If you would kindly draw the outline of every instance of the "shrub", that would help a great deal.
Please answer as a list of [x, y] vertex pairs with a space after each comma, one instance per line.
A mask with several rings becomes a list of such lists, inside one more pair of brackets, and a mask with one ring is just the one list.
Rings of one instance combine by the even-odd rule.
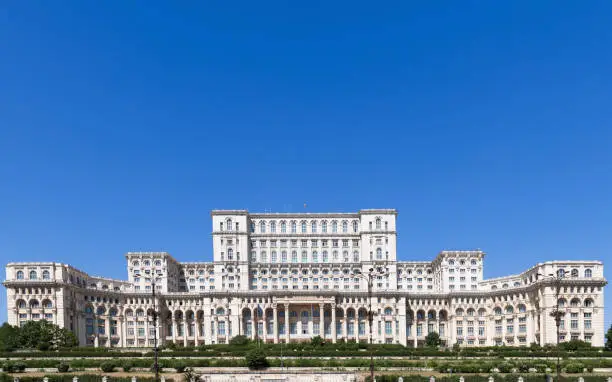
[[62, 362], [57, 365], [58, 372], [63, 373], [68, 372], [69, 368], [69, 364]]
[[269, 363], [263, 350], [259, 349], [253, 349], [246, 353], [245, 359], [247, 366], [252, 370], [258, 370], [267, 368], [269, 365]]
[[121, 365], [122, 369], [124, 372], [128, 372], [132, 369], [133, 365], [132, 361], [130, 360], [124, 360]]
[[113, 362], [107, 361], [106, 362], [102, 362], [100, 365], [100, 369], [104, 372], [113, 372], [115, 367], [115, 365]]
[[244, 346], [249, 344], [250, 340], [247, 336], [243, 335], [238, 335], [233, 337], [232, 337], [229, 342], [230, 345]]
[[319, 336], [316, 336], [312, 338], [310, 343], [312, 347], [319, 347], [324, 345], [325, 343], [324, 339]]
[[177, 361], [174, 365], [174, 367], [178, 373], [183, 373], [185, 370], [187, 366], [186, 366], [185, 362], [181, 361]]
[[577, 362], [571, 362], [567, 364], [565, 368], [566, 373], [582, 373], [584, 370], [584, 364]]

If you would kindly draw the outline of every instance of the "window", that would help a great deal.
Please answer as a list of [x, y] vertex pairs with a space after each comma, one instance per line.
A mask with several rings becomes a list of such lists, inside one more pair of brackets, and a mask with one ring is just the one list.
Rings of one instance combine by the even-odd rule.
[[312, 223], [311, 221], [311, 231], [312, 233], [316, 233], [317, 231], [317, 223], [313, 221]]
[[307, 231], [307, 225], [305, 221], [304, 220], [301, 224], [301, 231], [302, 233], [306, 233]]
[[260, 233], [265, 233], [266, 231], [266, 226], [264, 221], [263, 221], [261, 222], [260, 223]]
[[338, 227], [338, 223], [335, 221], [333, 221], [332, 224], [332, 233], [337, 233]]
[[591, 278], [592, 276], [592, 270], [590, 269], [586, 269], [584, 272], [584, 277], [587, 278]]
[[324, 220], [321, 224], [321, 231], [322, 233], [326, 233], [327, 231], [327, 222], [325, 221]]
[[250, 229], [253, 234], [255, 231], [255, 224], [253, 223], [250, 224]]
[[262, 251], [260, 255], [260, 262], [264, 263], [268, 261], [267, 255], [266, 251]]
[[19, 280], [23, 280], [24, 278], [24, 272], [22, 271], [18, 271], [16, 275], [16, 278]]
[[232, 231], [232, 221], [233, 220], [229, 219], [227, 221], [227, 231]]
[[43, 280], [48, 280], [50, 279], [50, 275], [49, 271], [45, 270], [44, 270], [42, 274]]
[[233, 250], [232, 248], [228, 248], [227, 253], [227, 259], [229, 260], [233, 260]]
[[313, 251], [312, 254], [312, 261], [313, 263], [317, 263], [318, 261], [318, 255], [317, 251]]
[[270, 231], [271, 233], [275, 233], [276, 231], [276, 224], [273, 220], [270, 224]]
[[286, 224], [283, 220], [283, 222], [281, 222], [281, 233], [286, 233]]
[[584, 303], [584, 307], [589, 307], [587, 308], [593, 307], [593, 300], [589, 298], [588, 298], [586, 299], [585, 299]]
[[291, 260], [292, 263], [296, 263], [298, 262], [298, 258], [297, 251], [292, 251], [292, 255]]
[[308, 256], [306, 251], [303, 251], [301, 257], [301, 262], [303, 263], [307, 263], [308, 261]]
[[291, 224], [291, 233], [296, 233], [297, 231], [297, 225], [295, 221], [292, 221]]
[[381, 260], [382, 258], [382, 250], [381, 248], [377, 248], [376, 251], [376, 259]]
[[286, 263], [287, 261], [287, 253], [286, 251], [282, 251], [281, 254], [281, 261], [282, 263]]
[[356, 233], [358, 232], [358, 223], [359, 222], [355, 221], [353, 223], [353, 232]]
[[33, 271], [30, 271], [29, 275], [29, 279], [31, 280], [35, 280], [37, 279], [37, 275], [36, 271], [32, 270]]
[[379, 230], [381, 229], [381, 219], [379, 218], [377, 218], [375, 222], [376, 222], [376, 229]]

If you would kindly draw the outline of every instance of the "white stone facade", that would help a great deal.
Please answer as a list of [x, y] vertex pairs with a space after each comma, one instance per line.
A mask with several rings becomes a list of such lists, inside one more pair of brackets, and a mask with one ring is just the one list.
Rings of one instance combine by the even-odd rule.
[[[29, 320], [45, 319], [75, 332], [83, 346], [152, 347], [155, 330], [160, 344], [172, 342], [185, 346], [228, 342], [231, 337], [241, 335], [276, 343], [283, 341], [308, 341], [317, 334], [329, 341], [348, 340], [369, 341], [368, 311], [370, 302], [374, 313], [372, 335], [374, 343], [398, 343], [409, 347], [422, 346], [429, 331], [437, 331], [447, 345], [474, 346], [548, 344], [557, 342], [555, 321], [550, 314], [557, 306], [556, 292], [558, 287], [560, 308], [564, 313], [559, 340], [582, 339], [598, 347], [604, 344], [604, 308], [603, 289], [606, 284], [601, 261], [553, 261], [537, 264], [519, 275], [483, 280], [483, 251], [442, 251], [432, 262], [396, 260], [396, 210], [362, 210], [356, 213], [251, 213], [241, 210], [216, 210], [212, 212], [213, 262], [179, 262], [166, 252], [128, 252], [127, 257], [128, 281], [91, 276], [69, 265], [51, 262], [10, 263], [5, 267], [9, 324], [20, 325]], [[152, 281], [156, 284], [156, 306], [160, 314], [156, 329], [149, 314], [153, 311]], [[384, 274], [373, 279], [370, 299], [365, 275], [372, 269]], [[559, 283], [548, 275], [565, 275]]]

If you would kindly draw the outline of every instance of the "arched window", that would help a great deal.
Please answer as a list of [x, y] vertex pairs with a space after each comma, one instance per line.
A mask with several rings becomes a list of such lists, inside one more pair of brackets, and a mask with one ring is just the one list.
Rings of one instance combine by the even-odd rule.
[[261, 259], [262, 264], [263, 263], [266, 263], [268, 260], [266, 251], [262, 251], [260, 255]]
[[353, 254], [353, 262], [359, 262], [359, 253], [358, 251], [354, 251]]
[[50, 309], [54, 306], [53, 305], [52, 301], [48, 300], [44, 300], [43, 303], [43, 308]]
[[449, 266], [453, 266], [455, 265], [455, 261], [453, 260], [449, 260], [448, 262]]
[[17, 303], [18, 308], [25, 309], [26, 307], [27, 306], [25, 301], [23, 300], [19, 300]]
[[566, 300], [564, 298], [560, 298], [559, 300], [558, 298], [557, 305], [561, 308], [565, 307], [566, 303]]
[[565, 276], [565, 270], [563, 269], [559, 269], [557, 272], [558, 277], [562, 278], [563, 277]]
[[254, 233], [255, 231], [255, 224], [256, 223], [252, 222], [251, 221], [250, 226], [251, 233]]
[[467, 311], [467, 315], [470, 316], [474, 316], [475, 314], [475, 310], [473, 308], [469, 308]]
[[586, 269], [584, 272], [584, 277], [587, 278], [591, 278], [592, 276], [592, 270], [590, 269]]
[[105, 314], [106, 310], [103, 306], [99, 306], [98, 308], [97, 306], [96, 313], [97, 315], [101, 315]]
[[266, 231], [266, 225], [264, 221], [261, 221], [260, 224], [260, 233], [265, 233]]
[[271, 261], [272, 263], [276, 263], [277, 261], [277, 255], [276, 251], [272, 251], [271, 254]]
[[333, 262], [337, 262], [338, 260], [338, 251], [333, 251], [332, 254], [332, 260]]
[[23, 280], [24, 278], [24, 272], [22, 271], [18, 271], [16, 275], [16, 278], [19, 280]]
[[508, 305], [509, 306], [506, 306], [505, 310], [506, 314], [512, 314], [514, 312], [514, 308], [512, 306]]
[[[229, 260], [233, 260], [233, 250], [232, 248], [228, 248], [227, 251], [227, 259]], [[190, 275], [192, 274], [191, 272]]]
[[308, 261], [308, 255], [306, 251], [303, 251], [301, 255], [301, 262], [303, 263], [307, 263]]
[[225, 312], [224, 308], [220, 307], [216, 309], [216, 314], [219, 315], [224, 315], [225, 313]]
[[463, 309], [460, 308], [456, 310], [456, 316], [463, 316]]
[[227, 219], [226, 222], [227, 227], [227, 231], [232, 231], [232, 221], [231, 219]]
[[273, 220], [271, 223], [270, 221], [270, 231], [271, 233], [275, 233], [276, 231], [276, 224]]
[[250, 261], [252, 262], [256, 262], [257, 258], [256, 251], [251, 251], [251, 256]]
[[155, 260], [154, 265], [157, 267], [161, 266], [161, 260]]
[[384, 315], [388, 315], [386, 316], [392, 315], [392, 308], [388, 307], [386, 309], [385, 307], [384, 314]]
[[336, 221], [333, 221], [332, 224], [332, 233], [336, 233], [338, 229], [338, 225]]
[[580, 300], [577, 298], [575, 298], [571, 300], [570, 305], [572, 307], [579, 307], [580, 305]]
[[381, 220], [382, 219], [378, 218], [376, 220], [376, 229], [379, 230], [381, 229]]
[[343, 233], [347, 233], [348, 231], [348, 223], [347, 221], [343, 221], [342, 224], [342, 231]]
[[313, 263], [317, 263], [318, 261], [318, 255], [317, 251], [313, 251], [312, 254], [312, 261]]
[[29, 303], [30, 307], [31, 308], [35, 308], [33, 309], [39, 308], [39, 304], [38, 300], [34, 299], [32, 301], [31, 299]]
[[378, 259], [382, 259], [382, 250], [381, 248], [377, 248], [376, 251], [376, 258]]
[[358, 232], [358, 223], [357, 221], [353, 221], [353, 232], [356, 233]]
[[50, 278], [50, 272], [48, 270], [44, 270], [42, 273], [42, 276], [43, 280], [49, 280]]
[[29, 272], [29, 279], [31, 280], [35, 280], [37, 279], [37, 275], [36, 271], [33, 270]]
[[297, 231], [297, 226], [295, 221], [292, 221], [291, 224], [291, 233], [296, 233]]
[[298, 262], [298, 258], [297, 251], [292, 251], [292, 257], [291, 261], [292, 263], [296, 263]]
[[305, 221], [302, 221], [301, 224], [301, 231], [302, 233], [306, 233], [307, 231], [307, 225]]
[[286, 224], [283, 220], [281, 223], [281, 233], [286, 233]]
[[328, 253], [327, 251], [323, 251], [322, 254], [322, 262], [327, 263], [329, 259], [328, 258]]
[[317, 224], [314, 220], [312, 223], [311, 221], [311, 231], [312, 233], [316, 233], [317, 231]]
[[500, 315], [502, 314], [502, 310], [501, 307], [496, 307], [494, 310], [494, 314], [496, 315]]
[[524, 304], [520, 304], [519, 303], [518, 308], [519, 313], [525, 313], [526, 311], [526, 306]]
[[321, 231], [322, 233], [326, 233], [327, 231], [327, 222], [325, 221], [324, 220], [321, 224]]
[[587, 308], [593, 307], [593, 300], [589, 298], [588, 298], [584, 300], [584, 307], [589, 307]]
[[572, 269], [571, 272], [571, 277], [578, 277], [579, 274], [578, 269]]
[[281, 254], [281, 263], [287, 263], [287, 253], [286, 251], [282, 251]]

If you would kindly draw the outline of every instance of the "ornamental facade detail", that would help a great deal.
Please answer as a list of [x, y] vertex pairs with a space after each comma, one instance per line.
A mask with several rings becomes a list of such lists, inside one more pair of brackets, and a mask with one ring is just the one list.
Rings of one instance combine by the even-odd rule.
[[[376, 209], [349, 213], [250, 213], [244, 210], [216, 210], [211, 212], [212, 222], [213, 262], [179, 262], [166, 252], [128, 252], [126, 256], [128, 277], [122, 280], [91, 276], [70, 265], [53, 262], [9, 263], [6, 267], [8, 322], [13, 325], [22, 325], [27, 321], [44, 319], [74, 331], [82, 345], [101, 347], [152, 347], [156, 335], [160, 344], [172, 342], [184, 346], [225, 343], [238, 334], [268, 342], [308, 341], [318, 335], [329, 341], [370, 341], [368, 313], [371, 304], [374, 315], [371, 335], [374, 343], [395, 343], [411, 347], [422, 347], [428, 333], [437, 332], [445, 345], [476, 346], [550, 344], [557, 343], [556, 324], [551, 314], [556, 309], [564, 311], [558, 341], [585, 340], [596, 346], [604, 346], [604, 285], [603, 264], [599, 261], [550, 261], [537, 264], [519, 274], [491, 279], [483, 279], [484, 251], [441, 251], [433, 261], [398, 261], [396, 250], [396, 210]], [[152, 323], [153, 306], [159, 311], [157, 326]], [[370, 272], [374, 275], [369, 286], [366, 277]], [[152, 287], [156, 292], [154, 306]]]

